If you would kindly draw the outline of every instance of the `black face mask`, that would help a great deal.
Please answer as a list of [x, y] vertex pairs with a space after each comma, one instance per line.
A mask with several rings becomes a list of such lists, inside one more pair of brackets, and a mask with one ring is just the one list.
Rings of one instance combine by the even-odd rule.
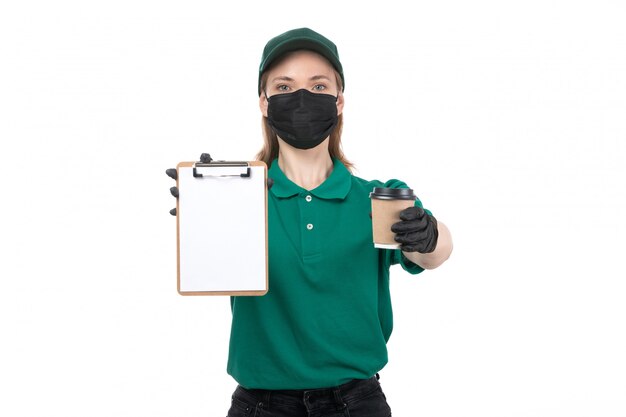
[[330, 134], [337, 124], [338, 118], [336, 103], [337, 97], [332, 95], [312, 93], [304, 89], [291, 93], [274, 95], [268, 98], [268, 122], [272, 129], [279, 137], [292, 146], [301, 149], [310, 149], [322, 143]]

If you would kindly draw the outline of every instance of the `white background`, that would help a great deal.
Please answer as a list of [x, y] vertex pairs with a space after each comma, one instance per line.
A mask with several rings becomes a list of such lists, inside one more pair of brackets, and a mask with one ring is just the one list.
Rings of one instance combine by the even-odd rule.
[[0, 9], [0, 172], [3, 185], [0, 209], [0, 416], [224, 416], [236, 383], [225, 373], [231, 312], [227, 298], [187, 298], [176, 293], [175, 219], [167, 213], [174, 203], [165, 169], [208, 152], [218, 159], [251, 159], [262, 144], [255, 83], [261, 51], [268, 39], [291, 28], [309, 26], [336, 41], [346, 74], [344, 150], [362, 178], [373, 179], [401, 178], [414, 188], [426, 207], [451, 228], [456, 246], [452, 258], [441, 268], [412, 277], [395, 266], [391, 273], [396, 328], [388, 345], [391, 360], [380, 376], [395, 416], [451, 417], [626, 416], [626, 284], [623, 263], [626, 199], [624, 182], [626, 151], [626, 7], [622, 1], [412, 1], [412, 8], [393, 2], [284, 2], [128, 1], [4, 1]]

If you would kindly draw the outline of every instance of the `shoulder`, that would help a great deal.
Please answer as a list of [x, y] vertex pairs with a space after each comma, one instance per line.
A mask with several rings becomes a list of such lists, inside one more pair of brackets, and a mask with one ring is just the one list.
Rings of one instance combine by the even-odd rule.
[[390, 179], [385, 181], [377, 180], [368, 180], [352, 175], [352, 185], [358, 189], [367, 189], [370, 193], [374, 187], [395, 188], [409, 188], [407, 184], [403, 181], [396, 179]]

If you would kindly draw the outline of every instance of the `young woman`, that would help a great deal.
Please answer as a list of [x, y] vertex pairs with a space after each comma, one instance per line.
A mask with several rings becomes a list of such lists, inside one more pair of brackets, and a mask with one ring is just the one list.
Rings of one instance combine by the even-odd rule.
[[[452, 245], [449, 231], [415, 200], [415, 206], [403, 211], [398, 222], [392, 228], [402, 249], [377, 249], [373, 247], [370, 193], [374, 187], [408, 188], [401, 180], [367, 181], [350, 174], [351, 165], [341, 152], [344, 77], [336, 46], [330, 40], [306, 27], [289, 31], [270, 40], [264, 49], [259, 74], [259, 106], [263, 116], [264, 146], [256, 157], [268, 164], [269, 277], [271, 290], [264, 297], [232, 297], [232, 323], [228, 371], [239, 384], [233, 395], [229, 416], [350, 416], [389, 417], [391, 412], [380, 386], [377, 372], [387, 364], [386, 343], [392, 331], [392, 314], [389, 287], [389, 267], [397, 263], [413, 275], [440, 265], [450, 256]], [[175, 170], [168, 170], [168, 175], [175, 177]]]

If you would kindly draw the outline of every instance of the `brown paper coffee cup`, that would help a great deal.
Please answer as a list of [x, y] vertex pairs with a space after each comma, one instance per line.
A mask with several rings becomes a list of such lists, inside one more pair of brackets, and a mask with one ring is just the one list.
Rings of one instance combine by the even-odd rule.
[[391, 226], [395, 223], [401, 221], [399, 214], [403, 209], [413, 206], [416, 198], [412, 189], [394, 188], [383, 188], [375, 187], [370, 194], [372, 205], [372, 216], [373, 240], [375, 248], [396, 249], [400, 248], [400, 244], [394, 240], [395, 233], [391, 231]]

